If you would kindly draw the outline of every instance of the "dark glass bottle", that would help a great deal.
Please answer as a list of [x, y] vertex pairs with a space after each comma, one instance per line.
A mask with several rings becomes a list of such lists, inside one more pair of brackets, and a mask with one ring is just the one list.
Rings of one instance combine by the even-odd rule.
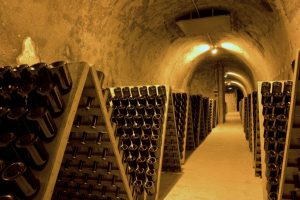
[[16, 150], [14, 144], [17, 138], [17, 135], [13, 132], [7, 132], [0, 135], [0, 159], [5, 160], [7, 164], [8, 164], [21, 161], [21, 157], [20, 156]]
[[42, 142], [36, 135], [32, 134], [27, 134], [19, 138], [16, 142], [16, 146], [22, 157], [24, 161], [28, 161], [27, 162], [31, 167], [36, 169], [39, 170], [43, 169], [46, 165], [48, 161], [49, 157], [49, 155], [44, 146]]
[[38, 132], [41, 133], [40, 136], [43, 140], [43, 141], [48, 142], [52, 141], [55, 137], [57, 133], [58, 129], [52, 117], [48, 111], [48, 110], [42, 107], [38, 107], [29, 111], [29, 112], [26, 117], [27, 117], [27, 119], [35, 123], [39, 130], [42, 130]]
[[130, 88], [129, 87], [125, 87], [123, 88], [122, 89], [123, 97], [124, 97], [128, 98], [131, 94], [130, 93]]
[[271, 88], [271, 83], [267, 82], [263, 82], [261, 88], [261, 93], [263, 94], [267, 92], [270, 93], [271, 91], [270, 92]]
[[143, 86], [139, 88], [140, 94], [140, 95], [144, 97], [148, 96], [148, 91], [146, 86]]
[[134, 133], [140, 136], [142, 135], [142, 129], [140, 124], [135, 124], [134, 123], [133, 128]]
[[71, 91], [72, 85], [72, 80], [71, 75], [68, 68], [68, 64], [64, 61], [55, 61], [57, 62], [53, 62], [49, 67], [52, 74], [52, 78], [56, 85], [58, 85], [59, 89], [62, 94], [66, 94]]
[[15, 162], [6, 168], [3, 172], [1, 178], [6, 182], [12, 182], [15, 186], [17, 188], [21, 191], [25, 199], [26, 198], [33, 198], [38, 192], [40, 188], [40, 183], [39, 181], [25, 164], [21, 162]]
[[157, 96], [156, 86], [151, 86], [148, 88], [149, 92], [149, 96]]
[[130, 89], [132, 90], [131, 91], [132, 97], [137, 97], [141, 94], [139, 94], [139, 90], [138, 87], [134, 87]]
[[122, 91], [120, 87], [116, 87], [115, 89], [114, 87], [114, 93], [116, 97], [121, 98], [122, 96]]
[[37, 93], [45, 97], [47, 97], [49, 104], [50, 110], [54, 116], [58, 116], [62, 114], [65, 105], [60, 92], [57, 85], [53, 82], [52, 83], [51, 74], [47, 65], [48, 64], [42, 63], [38, 63], [30, 67], [35, 69], [38, 71], [37, 86]]
[[146, 181], [144, 185], [145, 190], [147, 194], [147, 195], [151, 196], [155, 194], [155, 185], [153, 181]]

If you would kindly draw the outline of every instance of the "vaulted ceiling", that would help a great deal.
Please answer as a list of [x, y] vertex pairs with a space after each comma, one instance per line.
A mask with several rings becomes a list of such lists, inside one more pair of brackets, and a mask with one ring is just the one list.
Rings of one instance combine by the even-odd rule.
[[[297, 36], [299, 32], [299, 1], [295, 0], [284, 1], [280, 0], [193, 0], [164, 0], [143, 0], [139, 1], [125, 0], [108, 0], [104, 1], [88, 0], [77, 0], [73, 1], [61, 0], [47, 0], [43, 1], [29, 0], [10, 1], [6, 0], [0, 0], [0, 64], [16, 64], [16, 57], [22, 52], [22, 41], [29, 35], [35, 43], [40, 59], [47, 62], [60, 59], [72, 61], [84, 60], [91, 64], [96, 64], [106, 75], [106, 85], [116, 85], [166, 83], [181, 88], [187, 87], [193, 77], [194, 72], [200, 69], [204, 65], [213, 65], [215, 61], [222, 61], [228, 70], [243, 76], [253, 85], [258, 80], [281, 78], [287, 78], [290, 68], [290, 63], [294, 58], [295, 50], [299, 43]], [[208, 52], [196, 54], [192, 59], [187, 59], [195, 47], [210, 43], [206, 35], [186, 37], [175, 23], [177, 18], [187, 13], [195, 10], [195, 4], [198, 9], [215, 7], [228, 10], [231, 14], [232, 31], [228, 33], [217, 33], [210, 35], [217, 46], [227, 42], [238, 48], [221, 50], [216, 57], [212, 57]]]

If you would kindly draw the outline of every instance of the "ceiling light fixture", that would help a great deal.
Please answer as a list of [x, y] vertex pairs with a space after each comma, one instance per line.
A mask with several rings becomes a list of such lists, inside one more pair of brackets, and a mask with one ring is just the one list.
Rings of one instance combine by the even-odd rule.
[[218, 50], [217, 46], [214, 44], [211, 38], [209, 32], [207, 35], [209, 40], [211, 44], [211, 52], [213, 55], [217, 54]]
[[215, 55], [216, 53], [217, 55], [218, 49], [215, 47], [213, 47], [211, 51], [211, 53]]

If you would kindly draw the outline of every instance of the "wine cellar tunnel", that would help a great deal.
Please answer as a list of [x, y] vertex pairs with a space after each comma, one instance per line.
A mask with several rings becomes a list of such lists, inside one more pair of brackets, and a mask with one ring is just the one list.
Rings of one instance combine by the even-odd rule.
[[[297, 111], [297, 92], [289, 85], [298, 72], [298, 63], [297, 56], [300, 43], [300, 2], [296, 0], [180, 0], [107, 0], [103, 1], [87, 0], [76, 1], [58, 0], [20, 0], [14, 1], [0, 0], [0, 67], [0, 111], [7, 106], [4, 102], [9, 98], [13, 103], [9, 103], [8, 112], [12, 112], [10, 106], [21, 105], [1, 93], [5, 90], [4, 84], [9, 83], [9, 90], [14, 82], [13, 75], [2, 75], [6, 73], [14, 73], [13, 67], [25, 64], [36, 67], [35, 63], [49, 63], [38, 65], [48, 69], [49, 73], [59, 73], [52, 68], [63, 66], [68, 69], [74, 84], [69, 94], [62, 90], [66, 111], [58, 117], [54, 115], [57, 128], [53, 145], [45, 140], [46, 150], [50, 154], [45, 170], [34, 174], [40, 182], [40, 188], [32, 189], [33, 196], [25, 194], [17, 183], [11, 183], [13, 188], [19, 188], [17, 194], [11, 194], [27, 199], [65, 199], [69, 191], [73, 191], [77, 200], [86, 194], [88, 198], [108, 199], [118, 197], [125, 199], [186, 199], [183, 193], [191, 193], [193, 199], [234, 199], [235, 195], [242, 199], [260, 199], [250, 193], [260, 194], [261, 199], [300, 199], [300, 178], [295, 176], [296, 166], [300, 165], [300, 161], [296, 164], [299, 146], [292, 138], [294, 115]], [[75, 149], [81, 148], [80, 144], [69, 142], [68, 138], [74, 131], [78, 117], [81, 113], [84, 100], [91, 96], [98, 98], [97, 105], [101, 111], [97, 110], [99, 117], [103, 117], [105, 128], [100, 130], [107, 135], [107, 144], [112, 160], [105, 160], [105, 165], [114, 169], [117, 173], [103, 178], [113, 182], [117, 179], [119, 184], [95, 185], [84, 182], [79, 188], [77, 181], [70, 183], [78, 186], [68, 186], [65, 172], [63, 168], [69, 159], [68, 154]], [[116, 113], [130, 116], [129, 111], [124, 114], [119, 107], [132, 105], [122, 103], [121, 98], [145, 98], [153, 94], [156, 101], [147, 100], [144, 106], [163, 106], [160, 125], [161, 135], [157, 156], [156, 181], [145, 178], [144, 182], [128, 173], [133, 169], [127, 161], [121, 136], [117, 132], [120, 125]], [[271, 102], [263, 102], [267, 83], [276, 85], [278, 81], [284, 88], [288, 88], [283, 101], [286, 127], [281, 127], [286, 133], [285, 151], [276, 152], [276, 162], [280, 160], [278, 155], [284, 155], [281, 163], [269, 163], [269, 156], [269, 139], [264, 132], [268, 132], [271, 127], [265, 127], [265, 121], [270, 120], [265, 113], [273, 104], [271, 116], [276, 119], [274, 98], [271, 89], [269, 93]], [[239, 180], [235, 178], [220, 180], [218, 196], [213, 196], [213, 186], [204, 182], [193, 182], [189, 178], [200, 164], [205, 172], [208, 166], [203, 164], [223, 160], [219, 164], [230, 170], [238, 170], [238, 164], [232, 163], [236, 168], [230, 168], [227, 162], [239, 162], [247, 175], [241, 176]], [[276, 174], [277, 186], [271, 185], [269, 164], [278, 165]], [[242, 186], [227, 194], [220, 189], [227, 181], [235, 188], [237, 183]], [[1, 121], [6, 115], [0, 113], [0, 135], [10, 131]], [[216, 146], [215, 151], [224, 151], [225, 160], [215, 156], [213, 146]], [[198, 178], [209, 179], [204, 173], [197, 173]], [[231, 147], [220, 143], [232, 139]], [[153, 111], [151, 125], [158, 112], [151, 110], [147, 115]], [[235, 151], [242, 151], [238, 157], [230, 156]], [[96, 123], [96, 115], [87, 117]], [[134, 97], [135, 85], [139, 90], [138, 95]], [[200, 191], [192, 185], [198, 185], [205, 189]], [[52, 63], [56, 61], [63, 61], [71, 64]], [[49, 78], [49, 85], [58, 80]], [[83, 136], [92, 129], [82, 130]], [[280, 146], [274, 135], [275, 147]], [[87, 87], [95, 92], [85, 92]], [[0, 148], [0, 173], [2, 156]], [[280, 129], [274, 124], [275, 133]], [[137, 107], [134, 115], [140, 114]], [[251, 189], [246, 192], [248, 182]], [[54, 106], [47, 100], [47, 106]], [[101, 108], [105, 103], [107, 111]], [[7, 183], [0, 180], [0, 186]], [[0, 190], [0, 196], [7, 192]], [[45, 178], [40, 177], [45, 171]], [[139, 159], [142, 153], [138, 151]], [[17, 148], [15, 142], [13, 148]], [[244, 192], [245, 196], [239, 196]]]

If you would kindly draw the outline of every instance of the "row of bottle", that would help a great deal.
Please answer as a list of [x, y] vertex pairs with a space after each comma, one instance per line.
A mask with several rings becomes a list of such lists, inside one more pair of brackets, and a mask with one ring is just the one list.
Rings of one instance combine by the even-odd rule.
[[209, 133], [210, 120], [209, 119], [209, 98], [207, 97], [203, 97], [202, 100], [203, 116], [205, 116], [201, 119], [202, 121], [200, 122], [204, 124], [204, 128], [205, 132], [204, 130], [203, 135], [205, 138]]
[[[11, 132], [7, 132], [0, 135], [0, 155], [1, 163], [5, 163], [8, 169], [4, 169], [2, 175], [2, 181], [3, 187], [0, 187], [0, 195], [6, 192], [7, 187], [12, 189], [12, 194], [19, 196], [21, 196], [26, 199], [30, 199], [36, 195], [39, 189], [39, 181], [31, 172], [30, 168], [37, 170], [42, 170], [46, 165], [49, 159], [49, 155], [42, 141], [35, 134], [31, 133], [22, 135], [18, 137], [15, 133]], [[26, 174], [30, 174], [31, 181], [33, 181], [35, 185], [34, 188], [29, 188], [30, 184], [26, 180], [18, 176], [24, 172]], [[16, 190], [16, 193], [13, 191]], [[17, 171], [22, 170], [24, 171]]]
[[173, 102], [175, 110], [175, 117], [177, 129], [179, 146], [180, 156], [180, 158], [183, 158], [184, 144], [185, 131], [186, 117], [187, 99], [187, 94], [185, 93], [173, 93]]
[[129, 182], [133, 187], [133, 196], [142, 195], [145, 190], [147, 195], [151, 195], [155, 194], [156, 176], [158, 166], [159, 152], [161, 141], [161, 127], [163, 123], [163, 118], [165, 110], [166, 92], [165, 86], [143, 86], [141, 87], [131, 87], [115, 88], [113, 89], [114, 95], [111, 99], [111, 104], [113, 109], [112, 114], [111, 121], [116, 124], [115, 136], [120, 139], [119, 148], [122, 155], [122, 160], [126, 165], [126, 173], [129, 178]]
[[120, 187], [115, 187], [111, 189], [104, 185], [95, 185], [91, 184], [87, 185], [78, 183], [72, 183], [64, 182], [57, 185], [61, 189], [53, 194], [52, 199], [55, 200], [63, 200], [76, 199], [80, 200], [85, 199], [89, 199], [93, 200], [104, 199], [108, 200], [115, 199], [125, 200], [126, 198], [126, 193], [123, 191], [121, 191]]
[[282, 82], [276, 81], [272, 83], [268, 82], [262, 82], [261, 89], [261, 94], [270, 93], [278, 94], [281, 93], [288, 95], [286, 94], [291, 94], [292, 90], [293, 82], [291, 81], [285, 81], [282, 87]]
[[[287, 127], [288, 117], [292, 86], [292, 81], [285, 81], [282, 89], [282, 82], [273, 82], [272, 84], [268, 82], [263, 82], [261, 90], [262, 96], [263, 115], [264, 117], [263, 121], [264, 129], [264, 148], [266, 155], [265, 159], [266, 165], [266, 171], [265, 175], [267, 179], [267, 185], [266, 187], [267, 191], [269, 200], [278, 200], [278, 192], [280, 179], [281, 175], [283, 158], [285, 149], [286, 131]], [[271, 89], [271, 84], [272, 86], [272, 92]]]
[[263, 105], [269, 104], [267, 105], [272, 105], [276, 106], [278, 104], [283, 104], [289, 107], [291, 99], [292, 81], [287, 81], [285, 82], [284, 83], [284, 88], [282, 93], [282, 83], [280, 82], [273, 82], [272, 85], [272, 92], [271, 89], [271, 83], [267, 82], [263, 82], [262, 85], [261, 91], [262, 97], [261, 101]]
[[72, 80], [66, 63], [62, 61], [58, 61], [49, 65], [45, 63], [38, 63], [31, 66], [25, 65], [21, 65], [16, 67], [6, 66], [0, 68], [0, 107], [4, 107], [8, 109], [14, 109], [22, 107], [22, 108], [31, 110], [38, 107], [42, 107], [48, 109], [52, 115], [56, 117], [62, 114], [65, 105], [61, 94], [66, 94], [71, 90], [72, 84]]
[[63, 162], [63, 167], [59, 173], [57, 178], [57, 182], [55, 187], [55, 191], [52, 199], [63, 199], [68, 193], [69, 197], [75, 198], [87, 196], [90, 198], [104, 197], [111, 198], [120, 198], [122, 194], [122, 196], [126, 196], [125, 191], [121, 190], [122, 181], [119, 176], [119, 174], [115, 171], [119, 169], [111, 162], [99, 162], [94, 161], [92, 166], [87, 165], [84, 161], [80, 160], [81, 161], [75, 163], [68, 159]]
[[6, 66], [0, 68], [0, 158], [5, 163], [6, 167], [2, 172], [0, 194], [7, 193], [6, 188], [12, 189], [11, 193], [21, 199], [31, 199], [38, 193], [40, 186], [40, 182], [33, 174], [30, 168], [37, 170], [42, 170], [46, 165], [49, 159], [49, 154], [43, 142], [51, 142], [57, 134], [58, 129], [53, 117], [58, 117], [63, 113], [65, 104], [61, 96], [70, 92], [72, 85], [72, 80], [66, 63], [62, 61], [58, 61], [49, 65], [45, 63], [38, 63], [32, 66], [22, 65], [14, 67]]
[[119, 97], [115, 96], [111, 98], [112, 104], [113, 106], [117, 107], [121, 105], [125, 106], [126, 107], [130, 105], [133, 106], [138, 106], [144, 105], [142, 106], [153, 105], [164, 105], [166, 96], [161, 95], [157, 95], [159, 96], [149, 96], [127, 97]]
[[193, 124], [194, 136], [196, 143], [197, 146], [198, 144], [199, 138], [198, 134], [200, 127], [200, 121], [201, 107], [201, 103], [202, 99], [200, 95], [191, 95], [190, 97], [192, 113]]
[[121, 87], [114, 88], [114, 96], [118, 98], [126, 97], [124, 98], [134, 97], [136, 98], [141, 96], [144, 97], [153, 96], [151, 97], [160, 96], [166, 96], [166, 87], [163, 85], [159, 85], [161, 86], [152, 86], [146, 87], [148, 86], [134, 87], [130, 87], [132, 88], [127, 87], [119, 88]]

